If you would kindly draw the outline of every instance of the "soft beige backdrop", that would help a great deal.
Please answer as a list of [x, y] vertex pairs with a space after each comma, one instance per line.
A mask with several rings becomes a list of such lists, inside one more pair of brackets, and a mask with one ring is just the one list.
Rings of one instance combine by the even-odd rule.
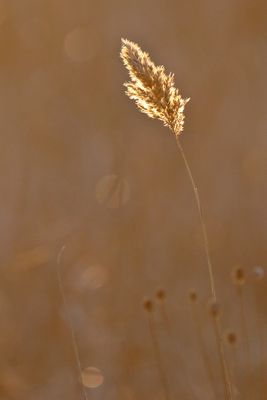
[[[204, 303], [209, 297], [207, 270], [198, 217], [190, 185], [172, 135], [160, 123], [140, 114], [124, 94], [123, 83], [128, 77], [119, 58], [121, 36], [135, 41], [151, 54], [153, 60], [175, 73], [176, 83], [184, 97], [192, 98], [186, 109], [185, 130], [181, 139], [198, 183], [209, 235], [218, 293], [225, 309], [224, 326], [233, 325], [238, 318], [228, 274], [236, 264], [242, 265], [249, 271], [256, 265], [266, 265], [267, 218], [266, 213], [267, 175], [266, 96], [267, 44], [267, 4], [265, 0], [112, 1], [72, 0], [1, 0], [0, 5], [0, 238], [1, 242], [0, 301], [0, 397], [4, 400], [65, 400], [80, 399], [80, 389], [67, 320], [71, 317], [78, 343], [82, 367], [97, 367], [105, 381], [96, 388], [87, 388], [88, 399], [122, 400], [161, 399], [161, 388], [146, 320], [141, 304], [144, 295], [153, 296], [156, 288], [161, 285], [167, 292], [170, 316], [175, 330], [172, 340], [161, 331], [161, 341], [173, 394], [183, 394], [183, 399], [211, 399], [197, 347], [187, 301], [188, 289], [196, 287]], [[184, 371], [175, 358], [174, 349], [182, 351], [188, 368], [189, 382], [184, 389]], [[68, 304], [67, 310], [62, 306], [57, 277], [58, 260]], [[262, 309], [263, 300], [256, 311], [251, 304], [251, 316]], [[92, 374], [91, 381], [101, 383], [97, 374]], [[214, 352], [210, 338], [210, 353]]]

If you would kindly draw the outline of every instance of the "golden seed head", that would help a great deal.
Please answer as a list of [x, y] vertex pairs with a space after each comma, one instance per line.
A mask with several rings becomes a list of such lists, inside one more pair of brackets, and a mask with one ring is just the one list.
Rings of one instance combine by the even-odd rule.
[[193, 303], [195, 303], [197, 300], [197, 293], [196, 291], [192, 289], [191, 291], [190, 289], [189, 296], [189, 300]]
[[160, 301], [164, 301], [166, 298], [166, 293], [164, 289], [160, 288], [156, 291], [156, 298]]
[[174, 74], [166, 75], [164, 66], [156, 66], [151, 60], [148, 53], [142, 51], [138, 45], [126, 39], [122, 39], [122, 45], [120, 55], [129, 73], [131, 81], [124, 84], [126, 88], [126, 92], [127, 96], [135, 101], [138, 108], [149, 117], [159, 119], [177, 136], [182, 132], [184, 123], [184, 108], [189, 99], [183, 99], [180, 95], [178, 90], [174, 85]]
[[235, 267], [232, 274], [234, 284], [237, 285], [241, 286], [242, 285], [245, 283], [245, 272], [243, 268], [238, 266], [239, 267]]
[[230, 331], [226, 332], [225, 336], [226, 342], [230, 345], [235, 345], [237, 341], [237, 336], [235, 332], [233, 331]]
[[146, 310], [148, 312], [152, 312], [154, 307], [154, 305], [152, 301], [153, 300], [148, 299], [144, 299], [143, 302], [143, 306], [144, 310]]
[[209, 310], [212, 317], [214, 318], [218, 318], [220, 314], [221, 310], [220, 306], [218, 302], [212, 299], [210, 302], [209, 306]]

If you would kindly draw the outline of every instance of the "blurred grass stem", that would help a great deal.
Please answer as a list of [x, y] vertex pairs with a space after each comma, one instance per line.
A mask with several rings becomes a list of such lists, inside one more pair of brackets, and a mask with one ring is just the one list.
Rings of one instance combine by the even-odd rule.
[[193, 322], [195, 326], [196, 334], [198, 345], [203, 362], [207, 375], [210, 385], [212, 391], [215, 396], [215, 398], [217, 398], [215, 381], [209, 357], [209, 354], [207, 353], [202, 332], [201, 324], [195, 302], [190, 301], [190, 303]]
[[170, 393], [169, 388], [166, 377], [162, 359], [160, 348], [155, 328], [154, 318], [151, 312], [148, 316], [148, 318], [150, 333], [153, 347], [158, 368], [161, 380], [164, 393], [165, 400], [170, 400]]
[[65, 249], [65, 245], [64, 247], [63, 245], [59, 252], [57, 258], [56, 267], [58, 284], [60, 292], [62, 299], [64, 310], [67, 317], [67, 322], [69, 329], [70, 334], [76, 363], [81, 384], [81, 399], [88, 400], [87, 394], [85, 388], [83, 384], [82, 375], [82, 371], [80, 358], [77, 341], [75, 335], [74, 327], [72, 321], [72, 320], [69, 314], [69, 309], [67, 300], [64, 289], [63, 283], [62, 281], [60, 268], [61, 264], [61, 256]]

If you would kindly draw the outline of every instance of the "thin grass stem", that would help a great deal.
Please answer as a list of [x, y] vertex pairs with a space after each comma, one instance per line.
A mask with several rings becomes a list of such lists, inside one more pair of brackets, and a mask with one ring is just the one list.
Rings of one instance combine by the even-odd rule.
[[[209, 244], [205, 222], [203, 216], [202, 208], [197, 186], [196, 185], [190, 166], [185, 153], [182, 146], [178, 135], [174, 135], [176, 136], [176, 142], [179, 149], [191, 183], [193, 190], [196, 202], [202, 229], [204, 244], [208, 267], [210, 286], [212, 297], [212, 301], [216, 302], [217, 300], [214, 279], [213, 267], [212, 266], [210, 254]], [[222, 332], [220, 326], [220, 316], [219, 314], [217, 319], [216, 317], [216, 332], [219, 336], [218, 345], [219, 354], [223, 371], [224, 380], [227, 394], [227, 399], [232, 400], [232, 396], [231, 381], [229, 371], [229, 367], [227, 363], [223, 342]]]
[[[158, 301], [160, 308], [161, 319], [162, 319], [165, 328], [167, 333], [168, 334], [170, 339], [173, 339], [174, 337], [173, 327], [172, 320], [169, 316], [166, 306], [166, 294], [164, 290], [162, 289], [158, 289], [156, 293], [156, 297]], [[183, 370], [184, 372], [184, 376], [183, 383], [185, 384], [186, 388], [184, 391], [184, 393], [190, 392], [190, 399], [199, 399], [196, 396], [190, 383], [191, 381], [188, 376], [187, 366], [183, 357], [177, 347], [175, 350], [175, 355], [178, 361], [179, 370]], [[181, 386], [180, 389], [181, 391]]]
[[216, 388], [214, 376], [212, 371], [212, 367], [210, 361], [208, 353], [207, 353], [202, 332], [201, 325], [199, 318], [198, 311], [196, 307], [195, 301], [190, 301], [192, 318], [195, 326], [196, 331], [196, 335], [199, 349], [202, 359], [207, 375], [210, 386], [215, 398], [217, 398]]
[[193, 177], [191, 169], [186, 156], [178, 135], [176, 135], [176, 142], [179, 149], [184, 162], [193, 190], [196, 202], [202, 229], [203, 237], [204, 241], [204, 245], [207, 261], [209, 274], [210, 286], [212, 297], [215, 301], [217, 300], [214, 279], [213, 267], [212, 266], [210, 254], [209, 244], [206, 227], [203, 216], [203, 213], [200, 198], [197, 186]]
[[64, 289], [63, 281], [62, 281], [60, 268], [61, 264], [61, 258], [65, 248], [63, 245], [59, 252], [57, 258], [56, 267], [58, 284], [60, 292], [62, 299], [63, 305], [67, 318], [67, 322], [69, 330], [71, 336], [72, 346], [74, 353], [77, 368], [80, 380], [81, 386], [81, 399], [88, 400], [87, 394], [85, 388], [83, 384], [82, 375], [82, 370], [80, 357], [78, 347], [77, 340], [76, 340], [74, 328], [72, 320], [69, 314], [69, 308], [67, 300]]
[[161, 381], [164, 394], [165, 400], [171, 400], [169, 387], [165, 373], [164, 365], [163, 362], [159, 343], [155, 326], [153, 311], [154, 306], [151, 300], [145, 300], [143, 304], [143, 306], [146, 312], [148, 320], [151, 339], [154, 353]]
[[162, 385], [164, 392], [165, 398], [166, 400], [170, 400], [170, 396], [169, 389], [164, 369], [163, 364], [161, 353], [158, 341], [155, 330], [154, 323], [154, 319], [152, 315], [149, 315], [149, 325], [151, 337], [155, 354], [156, 361], [158, 366], [159, 373], [161, 378]]
[[233, 400], [232, 384], [231, 377], [228, 364], [226, 359], [224, 347], [223, 342], [223, 338], [221, 326], [220, 311], [220, 305], [216, 302], [212, 301], [210, 305], [210, 312], [212, 320], [217, 346], [221, 368], [224, 385], [225, 400]]

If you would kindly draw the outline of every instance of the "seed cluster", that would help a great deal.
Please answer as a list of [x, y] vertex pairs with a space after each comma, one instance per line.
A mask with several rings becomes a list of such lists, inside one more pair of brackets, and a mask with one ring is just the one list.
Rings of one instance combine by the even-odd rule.
[[126, 68], [128, 69], [131, 80], [130, 82], [125, 83], [126, 93], [131, 99], [133, 99], [140, 110], [152, 118], [161, 120], [165, 126], [166, 126], [177, 136], [182, 132], [184, 123], [184, 108], [189, 99], [183, 99], [180, 95], [178, 90], [174, 85], [174, 74], [166, 75], [164, 66], [156, 66], [151, 60], [148, 53], [142, 51], [137, 44], [123, 38], [121, 51], [120, 55]]

